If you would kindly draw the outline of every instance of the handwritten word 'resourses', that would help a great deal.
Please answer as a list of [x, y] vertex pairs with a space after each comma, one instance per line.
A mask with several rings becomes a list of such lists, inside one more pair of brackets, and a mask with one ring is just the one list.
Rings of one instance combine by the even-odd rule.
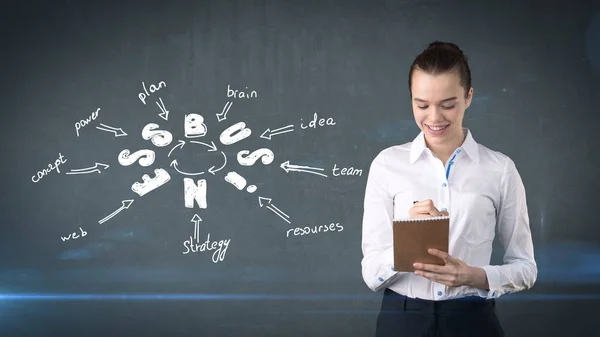
[[290, 237], [290, 235], [295, 236], [301, 236], [315, 234], [330, 232], [340, 232], [344, 230], [344, 227], [338, 223], [331, 223], [328, 225], [313, 225], [309, 226], [299, 227], [288, 229], [286, 233], [286, 237]]

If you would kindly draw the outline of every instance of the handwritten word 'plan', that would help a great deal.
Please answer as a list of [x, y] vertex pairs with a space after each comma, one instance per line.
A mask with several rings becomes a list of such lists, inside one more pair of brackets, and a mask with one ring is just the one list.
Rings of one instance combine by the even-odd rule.
[[159, 85], [151, 84], [148, 89], [143, 81], [141, 81], [144, 92], [139, 92], [138, 97], [143, 104], [145, 105], [146, 103], [146, 99], [163, 88], [166, 87], [166, 82], [162, 81], [161, 81], [157, 84]]
[[60, 152], [59, 154], [59, 158], [54, 161], [54, 164], [50, 163], [47, 169], [45, 168], [39, 171], [34, 175], [30, 179], [35, 183], [39, 182], [44, 176], [46, 176], [53, 171], [56, 170], [57, 173], [60, 173], [59, 165], [66, 163], [67, 161]]

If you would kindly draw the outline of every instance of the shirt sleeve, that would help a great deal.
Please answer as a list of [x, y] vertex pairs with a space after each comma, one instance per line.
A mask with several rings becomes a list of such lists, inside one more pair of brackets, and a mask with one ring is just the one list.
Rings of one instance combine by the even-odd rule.
[[488, 265], [482, 267], [486, 273], [489, 285], [489, 290], [479, 290], [481, 297], [496, 298], [502, 295], [529, 289], [533, 286], [537, 278], [537, 265], [534, 259], [534, 250], [527, 209], [525, 188], [514, 163], [511, 159], [507, 158], [501, 180], [501, 197], [498, 210], [497, 219], [499, 238], [505, 252], [503, 258], [503, 265]]
[[364, 281], [370, 289], [376, 292], [389, 286], [397, 279], [400, 273], [393, 271], [394, 258], [393, 253], [393, 232], [392, 228], [393, 214], [393, 199], [386, 187], [385, 174], [385, 158], [381, 152], [373, 161], [370, 167], [365, 191], [363, 220], [362, 221], [362, 247], [363, 257], [361, 262], [362, 268], [362, 274]]

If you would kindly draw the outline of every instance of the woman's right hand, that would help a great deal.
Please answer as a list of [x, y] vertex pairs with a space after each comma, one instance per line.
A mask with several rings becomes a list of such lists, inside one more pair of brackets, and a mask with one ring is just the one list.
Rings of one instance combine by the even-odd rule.
[[409, 218], [423, 218], [437, 216], [445, 216], [449, 215], [448, 211], [444, 210], [440, 211], [435, 207], [433, 202], [430, 198], [425, 200], [419, 201], [413, 204], [413, 205], [409, 210]]

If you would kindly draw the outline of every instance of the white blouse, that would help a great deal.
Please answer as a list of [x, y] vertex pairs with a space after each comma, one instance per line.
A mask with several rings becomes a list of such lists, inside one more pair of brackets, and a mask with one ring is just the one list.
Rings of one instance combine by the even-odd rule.
[[[370, 167], [365, 193], [362, 229], [362, 276], [370, 290], [377, 291], [387, 288], [409, 297], [433, 300], [441, 300], [474, 295], [489, 298], [496, 298], [502, 295], [527, 289], [533, 286], [537, 277], [537, 271], [527, 209], [525, 189], [514, 163], [509, 157], [475, 142], [469, 129], [463, 128], [467, 135], [463, 144], [457, 149], [445, 166], [426, 146], [423, 131], [411, 142], [390, 147], [380, 152], [373, 161]], [[438, 210], [448, 210], [450, 217], [449, 242], [449, 254], [461, 260], [470, 266], [478, 266], [485, 270], [490, 287], [489, 291], [467, 286], [449, 287], [410, 272], [394, 272], [393, 267], [392, 219], [405, 218], [414, 202], [430, 198]], [[502, 265], [490, 265], [493, 240], [496, 234], [496, 228], [505, 252]]]

